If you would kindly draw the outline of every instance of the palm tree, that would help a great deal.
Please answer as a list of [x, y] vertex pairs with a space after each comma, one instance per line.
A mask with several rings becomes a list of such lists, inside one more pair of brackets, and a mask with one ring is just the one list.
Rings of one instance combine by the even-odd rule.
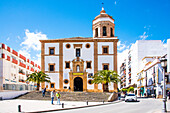
[[114, 83], [118, 83], [120, 81], [119, 76], [116, 71], [106, 70], [100, 70], [102, 71], [98, 71], [97, 74], [96, 72], [93, 78], [95, 80], [91, 81], [96, 84], [100, 84], [98, 83], [105, 84], [103, 85], [104, 87], [104, 91], [108, 92], [109, 91], [108, 87], [108, 83], [112, 83], [110, 82]]
[[26, 81], [34, 82], [37, 83], [37, 90], [39, 90], [40, 83], [45, 82], [50, 82], [50, 77], [48, 77], [48, 75], [41, 71], [39, 72], [35, 72], [31, 74], [29, 74]]

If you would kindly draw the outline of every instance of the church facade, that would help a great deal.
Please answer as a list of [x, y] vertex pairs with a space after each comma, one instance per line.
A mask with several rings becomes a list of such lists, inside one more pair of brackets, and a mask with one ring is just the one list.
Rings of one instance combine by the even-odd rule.
[[[102, 70], [112, 70], [117, 71], [117, 44], [118, 40], [114, 32], [115, 28], [114, 19], [105, 12], [104, 8], [103, 7], [99, 15], [94, 18], [92, 27], [93, 33], [93, 37], [90, 38], [78, 37], [59, 39], [40, 40], [41, 44], [41, 63], [42, 71], [49, 75], [51, 82], [52, 83], [45, 83], [41, 84], [42, 88], [46, 87], [48, 91], [49, 90], [69, 91], [68, 90], [74, 91], [97, 92], [102, 92], [106, 90], [104, 84], [92, 84], [92, 78], [97, 71]], [[109, 83], [109, 92], [117, 91], [117, 84], [115, 84], [111, 83], [110, 85]]]

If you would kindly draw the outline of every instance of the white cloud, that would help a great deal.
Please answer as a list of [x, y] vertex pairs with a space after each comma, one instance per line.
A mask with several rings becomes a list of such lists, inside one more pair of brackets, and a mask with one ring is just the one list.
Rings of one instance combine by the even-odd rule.
[[[25, 33], [26, 37], [25, 35], [24, 40], [25, 41], [21, 42], [20, 46], [22, 47], [20, 51], [19, 52], [28, 58], [31, 59], [32, 56], [32, 60], [33, 60], [39, 65], [41, 65], [41, 54], [40, 56], [41, 52], [41, 44], [39, 40], [43, 40], [48, 39], [46, 35], [41, 33], [42, 32], [31, 32], [27, 29], [26, 28]], [[36, 54], [36, 56], [31, 54], [34, 54], [32, 53]]]
[[9, 41], [11, 39], [9, 37], [5, 40]]
[[42, 32], [35, 32], [37, 33], [32, 32], [32, 34], [27, 28], [25, 31], [26, 37], [24, 37], [25, 41], [20, 44], [20, 46], [24, 45], [24, 48], [28, 50], [28, 49], [32, 49], [36, 51], [42, 50], [41, 49], [41, 44], [39, 40], [43, 40], [47, 39], [47, 36], [46, 35], [41, 33]]
[[145, 32], [144, 31], [143, 35], [138, 36], [140, 37], [140, 39], [144, 40], [149, 36], [145, 34], [147, 33]]
[[115, 2], [115, 6], [117, 4], [116, 0]]
[[118, 51], [121, 51], [127, 48], [129, 46], [125, 46], [127, 45], [121, 43], [121, 41], [118, 41], [117, 45], [118, 49]]

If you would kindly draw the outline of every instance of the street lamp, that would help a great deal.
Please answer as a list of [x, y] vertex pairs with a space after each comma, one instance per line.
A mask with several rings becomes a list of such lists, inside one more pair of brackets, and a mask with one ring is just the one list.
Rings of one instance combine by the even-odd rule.
[[166, 95], [165, 82], [165, 68], [167, 65], [167, 59], [165, 58], [161, 58], [160, 62], [161, 60], [161, 65], [163, 69], [163, 85], [162, 83], [163, 87], [163, 110], [162, 108], [163, 112], [167, 112], [166, 105]]

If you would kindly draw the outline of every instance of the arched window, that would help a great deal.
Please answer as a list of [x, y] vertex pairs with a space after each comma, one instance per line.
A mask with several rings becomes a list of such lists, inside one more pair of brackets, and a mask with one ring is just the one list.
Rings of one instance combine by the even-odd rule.
[[104, 26], [103, 29], [103, 36], [107, 36], [106, 26]]
[[95, 31], [95, 37], [98, 37], [98, 28], [96, 28]]
[[113, 28], [110, 28], [110, 34], [111, 32], [110, 36], [113, 37]]
[[76, 69], [77, 67], [77, 72], [81, 71], [80, 70], [80, 66], [78, 64], [77, 66]]

